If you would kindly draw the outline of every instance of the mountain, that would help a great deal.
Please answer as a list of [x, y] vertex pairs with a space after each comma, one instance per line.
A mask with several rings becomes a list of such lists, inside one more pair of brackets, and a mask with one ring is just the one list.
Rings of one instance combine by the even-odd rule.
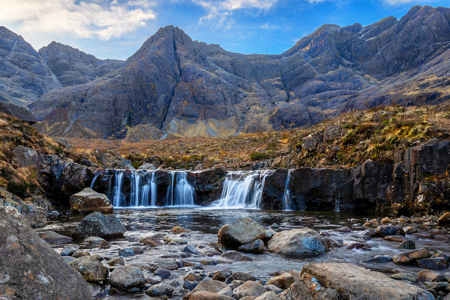
[[124, 66], [125, 62], [118, 60], [113, 60], [109, 59], [105, 60], [101, 60], [92, 55], [83, 52], [77, 49], [55, 42], [53, 42], [47, 46], [40, 49], [39, 54], [45, 59], [51, 70], [53, 72], [64, 87], [87, 83], [92, 81], [108, 73]]
[[181, 30], [172, 26], [162, 28], [145, 42], [139, 50], [125, 62], [124, 66], [88, 83], [48, 92], [29, 106], [40, 121], [38, 128], [53, 135], [128, 138], [133, 139], [204, 136], [209, 137], [224, 137], [246, 132], [266, 131], [292, 127], [309, 126], [349, 110], [369, 108], [378, 105], [396, 103], [410, 105], [432, 104], [444, 101], [449, 96], [450, 46], [450, 9], [415, 6], [400, 20], [390, 17], [365, 27], [355, 24], [344, 28], [334, 25], [324, 25], [312, 34], [302, 39], [291, 49], [280, 55], [245, 55], [228, 52], [218, 46], [194, 41]]

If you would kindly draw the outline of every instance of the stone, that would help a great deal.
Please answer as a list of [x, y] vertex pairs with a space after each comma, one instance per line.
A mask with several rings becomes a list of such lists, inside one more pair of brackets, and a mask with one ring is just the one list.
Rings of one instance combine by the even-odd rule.
[[253, 281], [247, 281], [241, 285], [237, 288], [234, 290], [237, 299], [240, 299], [244, 297], [250, 296], [257, 297], [261, 295], [266, 292], [266, 289], [260, 284]]
[[441, 290], [446, 289], [446, 287], [450, 284], [447, 282], [426, 282], [422, 283], [428, 288], [436, 290]]
[[399, 246], [400, 249], [415, 249], [415, 245], [414, 241], [408, 240], [404, 240], [406, 241], [401, 242]]
[[[92, 293], [89, 285], [76, 270], [69, 266], [67, 262], [43, 241], [31, 227], [29, 222], [13, 207], [0, 207], [0, 254], [0, 264], [1, 268], [0, 275], [1, 279], [0, 294], [9, 299], [92, 299]], [[7, 292], [9, 296], [5, 296]]]
[[70, 248], [66, 249], [65, 249], [61, 251], [60, 255], [63, 256], [72, 256], [75, 252], [77, 250]]
[[163, 245], [161, 242], [151, 237], [147, 237], [140, 239], [139, 242], [147, 246], [156, 247]]
[[[302, 280], [306, 280], [313, 281], [321, 287], [326, 287], [339, 292], [339, 298], [336, 296], [329, 299], [365, 299], [369, 300], [382, 299], [398, 300], [409, 299], [417, 299], [430, 300], [435, 298], [432, 294], [406, 282], [390, 279], [384, 274], [366, 269], [355, 265], [344, 263], [310, 263], [305, 265], [302, 271]], [[302, 290], [302, 286], [296, 286], [298, 299], [310, 299], [307, 293], [305, 296], [304, 292], [311, 293], [309, 289]], [[286, 297], [286, 291], [278, 296], [283, 300], [290, 299]], [[296, 282], [291, 288], [297, 284]]]
[[438, 222], [439, 225], [442, 225], [450, 223], [450, 212], [447, 212], [445, 213], [439, 217]]
[[121, 290], [126, 291], [135, 287], [142, 287], [145, 283], [145, 276], [139, 268], [132, 266], [122, 266], [115, 269], [110, 275], [110, 282], [111, 286], [117, 288]]
[[233, 296], [233, 291], [230, 287], [226, 287], [228, 288], [225, 288], [217, 292], [217, 294], [224, 295], [231, 297]]
[[75, 251], [72, 255], [72, 257], [77, 258], [83, 257], [86, 256], [90, 256], [90, 252], [86, 250], [77, 250], [79, 251]]
[[111, 259], [105, 262], [109, 265], [112, 266], [118, 266], [125, 265], [125, 261], [124, 261], [123, 257], [119, 257], [121, 256], [117, 257]]
[[183, 250], [183, 252], [189, 253], [190, 254], [199, 255], [199, 251], [195, 249], [195, 248], [190, 245], [187, 245]]
[[393, 258], [387, 255], [378, 255], [374, 257], [367, 260], [361, 261], [363, 263], [385, 263], [393, 261]]
[[241, 245], [237, 248], [238, 251], [246, 253], [260, 254], [264, 252], [264, 250], [265, 246], [263, 241], [259, 239], [257, 240], [256, 240], [247, 244]]
[[174, 289], [173, 287], [169, 285], [164, 283], [159, 283], [161, 284], [157, 284], [151, 287], [145, 291], [146, 294], [152, 297], [157, 297], [166, 296], [170, 298], [172, 295], [174, 291]]
[[199, 283], [200, 282], [195, 281], [185, 280], [183, 284], [183, 287], [188, 290], [191, 291], [197, 287]]
[[220, 281], [212, 280], [210, 281], [204, 281], [198, 284], [196, 288], [195, 288], [189, 293], [182, 298], [184, 299], [188, 299], [197, 292], [204, 291], [212, 293], [216, 293], [223, 289], [229, 287], [224, 283]]
[[110, 201], [105, 194], [98, 193], [90, 188], [86, 188], [82, 190], [82, 191], [71, 196], [69, 200], [70, 204], [70, 210], [74, 212], [79, 212], [85, 213], [98, 211], [104, 213], [113, 213], [113, 207]]
[[426, 258], [429, 255], [427, 250], [425, 249], [418, 249], [420, 250], [410, 251], [412, 252], [403, 253], [396, 255], [393, 258], [393, 262], [397, 264], [409, 264], [414, 261], [418, 259]]
[[409, 273], [398, 273], [390, 276], [391, 279], [400, 280], [404, 280], [414, 282], [418, 281], [417, 280], [417, 278]]
[[142, 165], [137, 169], [144, 170], [156, 170], [156, 167], [152, 164], [150, 163], [146, 163]]
[[231, 272], [223, 271], [216, 271], [213, 275], [212, 280], [225, 281], [227, 277], [231, 276]]
[[226, 279], [225, 283], [228, 284], [236, 280], [245, 282], [248, 281], [256, 281], [256, 278], [252, 275], [247, 273], [239, 272], [235, 272]]
[[48, 231], [40, 234], [41, 238], [48, 243], [53, 244], [57, 244], [68, 243], [72, 242], [72, 238], [70, 237], [64, 236], [52, 231]]
[[406, 238], [404, 236], [396, 235], [391, 235], [389, 236], [385, 236], [384, 239], [385, 241], [389, 241], [394, 242], [401, 243], [406, 241]]
[[183, 277], [183, 280], [194, 281], [202, 281], [203, 279], [203, 277], [194, 273], [191, 272], [189, 273]]
[[122, 236], [127, 231], [121, 224], [119, 220], [113, 215], [106, 216], [99, 212], [95, 212], [85, 217], [78, 225], [73, 234], [74, 238], [84, 239], [88, 237], [94, 236], [98, 237], [107, 238]]
[[280, 300], [280, 299], [273, 291], [269, 291], [265, 293], [256, 298], [255, 300]]
[[434, 271], [428, 270], [421, 270], [423, 271], [419, 271], [417, 275], [419, 281], [424, 282], [435, 282], [446, 281], [446, 278], [442, 275]]
[[231, 223], [226, 225], [221, 228], [218, 234], [218, 242], [222, 244], [227, 248], [232, 249], [244, 244], [247, 244], [258, 239], [263, 239], [265, 236], [265, 229], [255, 221], [249, 218], [243, 218]]
[[295, 281], [295, 277], [292, 274], [288, 273], [284, 273], [280, 275], [273, 277], [266, 282], [267, 285], [274, 285], [280, 288], [285, 289], [289, 288]]
[[99, 249], [107, 249], [111, 248], [111, 244], [104, 240], [105, 241], [101, 241], [98, 246]]
[[448, 268], [449, 266], [447, 259], [439, 257], [435, 258], [427, 258], [417, 259], [416, 264], [417, 262], [418, 267], [428, 269], [440, 270]]
[[328, 251], [328, 246], [324, 238], [320, 236], [318, 232], [312, 229], [306, 228], [301, 228], [282, 232], [275, 234], [268, 243], [267, 247], [270, 252], [287, 256], [301, 258], [314, 257]]
[[405, 234], [403, 228], [397, 226], [385, 225], [381, 225], [377, 227], [376, 232], [378, 236], [383, 237], [387, 236], [388, 235], [400, 235], [404, 236]]
[[102, 238], [98, 237], [90, 237], [84, 240], [84, 242], [88, 244], [95, 245], [100, 245], [101, 242], [106, 241]]
[[172, 228], [172, 230], [175, 234], [179, 234], [189, 232], [191, 231], [187, 229], [185, 229], [179, 226], [176, 226]]
[[197, 300], [233, 300], [235, 299], [229, 296], [211, 292], [205, 291], [198, 291], [188, 298], [184, 298], [182, 299]]
[[101, 262], [94, 258], [89, 256], [85, 256], [78, 258], [68, 264], [80, 273], [86, 281], [91, 282], [96, 282], [105, 280], [108, 276], [108, 268], [104, 266]]
[[157, 276], [161, 277], [162, 279], [166, 279], [170, 277], [171, 272], [165, 269], [159, 268], [155, 271], [154, 275], [155, 274]]
[[119, 255], [123, 257], [130, 257], [135, 255], [135, 253], [133, 249], [131, 248], [123, 248], [125, 249], [120, 249], [119, 251]]
[[222, 257], [233, 261], [235, 262], [244, 261], [253, 261], [253, 259], [252, 258], [234, 250], [229, 250], [231, 251], [227, 251], [222, 254]]

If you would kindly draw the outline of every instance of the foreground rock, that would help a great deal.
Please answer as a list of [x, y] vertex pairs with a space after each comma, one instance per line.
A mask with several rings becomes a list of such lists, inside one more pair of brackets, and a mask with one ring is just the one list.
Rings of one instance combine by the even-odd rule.
[[140, 287], [144, 285], [145, 281], [145, 277], [143, 273], [139, 268], [132, 266], [122, 266], [124, 267], [119, 267], [114, 270], [111, 274], [110, 279], [111, 286], [117, 288], [121, 290], [126, 291], [135, 287]]
[[218, 236], [218, 241], [227, 248], [231, 249], [239, 247], [241, 245], [247, 244], [256, 240], [260, 239], [264, 239], [265, 235], [265, 229], [255, 221], [249, 218], [243, 218], [231, 223], [227, 224], [220, 229]]
[[90, 287], [77, 271], [72, 268], [66, 263], [64, 259], [40, 239], [30, 226], [29, 222], [13, 208], [9, 207], [0, 207], [0, 254], [1, 281], [0, 290], [0, 297], [7, 299], [92, 299], [92, 296]]
[[104, 213], [113, 213], [113, 207], [110, 201], [105, 194], [98, 193], [90, 188], [85, 188], [84, 190], [71, 196], [69, 200], [70, 202], [70, 210], [74, 212], [81, 212], [85, 213], [98, 211]]
[[304, 266], [302, 272], [302, 276], [300, 280], [302, 284], [294, 283], [290, 288], [279, 295], [282, 300], [305, 299], [359, 299], [372, 300], [379, 299], [402, 300], [431, 300], [436, 298], [430, 293], [406, 282], [393, 280], [381, 273], [372, 271], [355, 265], [343, 263], [311, 263]]
[[82, 220], [78, 225], [73, 234], [74, 237], [80, 239], [84, 239], [92, 236], [96, 237], [107, 238], [121, 236], [126, 232], [126, 229], [122, 226], [120, 222], [114, 215], [106, 216], [101, 213], [97, 212], [89, 215]]
[[269, 251], [275, 253], [283, 255], [304, 258], [317, 256], [326, 251], [328, 251], [328, 247], [324, 238], [320, 236], [318, 232], [312, 229], [306, 228], [302, 228], [286, 231], [275, 234], [268, 243], [267, 247]]
[[102, 281], [106, 279], [108, 275], [108, 268], [104, 266], [101, 262], [94, 258], [89, 256], [84, 256], [70, 262], [69, 265], [79, 272], [87, 282], [95, 282]]

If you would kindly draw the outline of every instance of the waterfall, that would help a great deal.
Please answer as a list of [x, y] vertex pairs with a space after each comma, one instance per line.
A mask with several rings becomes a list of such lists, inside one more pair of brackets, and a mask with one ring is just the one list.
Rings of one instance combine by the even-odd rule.
[[147, 184], [146, 184], [142, 187], [141, 198], [140, 197], [141, 201], [140, 206], [146, 207], [148, 206], [148, 202], [149, 194], [151, 189], [150, 185], [150, 181], [148, 181]]
[[222, 194], [220, 199], [212, 203], [210, 207], [215, 208], [244, 208], [261, 209], [261, 198], [265, 180], [268, 171], [264, 171], [262, 172], [229, 172], [223, 184]]
[[194, 188], [191, 184], [188, 183], [187, 178], [187, 172], [177, 172], [177, 180], [175, 190], [175, 202], [174, 206], [193, 206], [195, 205], [196, 195]]
[[291, 198], [290, 193], [289, 185], [290, 181], [290, 176], [291, 170], [288, 170], [288, 172], [286, 180], [284, 189], [283, 202], [283, 210], [286, 211], [292, 210]]
[[131, 197], [130, 202], [131, 206], [138, 207], [140, 206], [140, 183], [141, 179], [140, 175], [136, 172], [133, 172], [131, 176]]
[[167, 195], [166, 206], [173, 206], [174, 189], [175, 181], [175, 172], [172, 172], [170, 173], [171, 177], [170, 184], [168, 189], [167, 191]]
[[157, 186], [156, 181], [155, 172], [152, 172], [151, 180], [150, 181], [151, 199], [151, 206], [154, 207], [156, 206], [157, 194]]
[[123, 182], [123, 178], [124, 174], [121, 172], [119, 172], [115, 174], [115, 182], [114, 189], [113, 194], [114, 192], [113, 202], [113, 206], [116, 207], [121, 207], [123, 203], [122, 202], [122, 193], [121, 191]]
[[90, 188], [93, 189], [95, 183], [97, 178], [98, 178], [99, 174], [96, 174], [92, 182], [91, 183]]
[[334, 211], [336, 212], [340, 212], [340, 190], [339, 188], [338, 194], [338, 198], [335, 198], [335, 206]]

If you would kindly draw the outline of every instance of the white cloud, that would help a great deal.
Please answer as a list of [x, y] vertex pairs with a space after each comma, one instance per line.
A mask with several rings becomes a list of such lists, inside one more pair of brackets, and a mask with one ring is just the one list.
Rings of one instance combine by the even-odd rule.
[[200, 19], [200, 24], [210, 22], [217, 26], [223, 26], [228, 17], [233, 14], [233, 11], [243, 9], [256, 9], [259, 11], [268, 10], [274, 6], [279, 0], [192, 0], [195, 4], [203, 7], [207, 11], [207, 15]]
[[406, 4], [414, 2], [418, 2], [415, 0], [383, 0], [383, 1], [385, 4], [394, 6], [397, 5]]
[[73, 0], [1, 0], [0, 21], [2, 25], [14, 24], [14, 29], [20, 34], [27, 36], [40, 35], [56, 35], [63, 36], [69, 34], [78, 38], [98, 38], [104, 40], [122, 36], [126, 33], [131, 32], [144, 25], [146, 21], [156, 18], [156, 14], [149, 8], [153, 5], [151, 1], [141, 0], [134, 0], [127, 4], [121, 4], [116, 0], [99, 0], [89, 1], [83, 0], [79, 1]]

